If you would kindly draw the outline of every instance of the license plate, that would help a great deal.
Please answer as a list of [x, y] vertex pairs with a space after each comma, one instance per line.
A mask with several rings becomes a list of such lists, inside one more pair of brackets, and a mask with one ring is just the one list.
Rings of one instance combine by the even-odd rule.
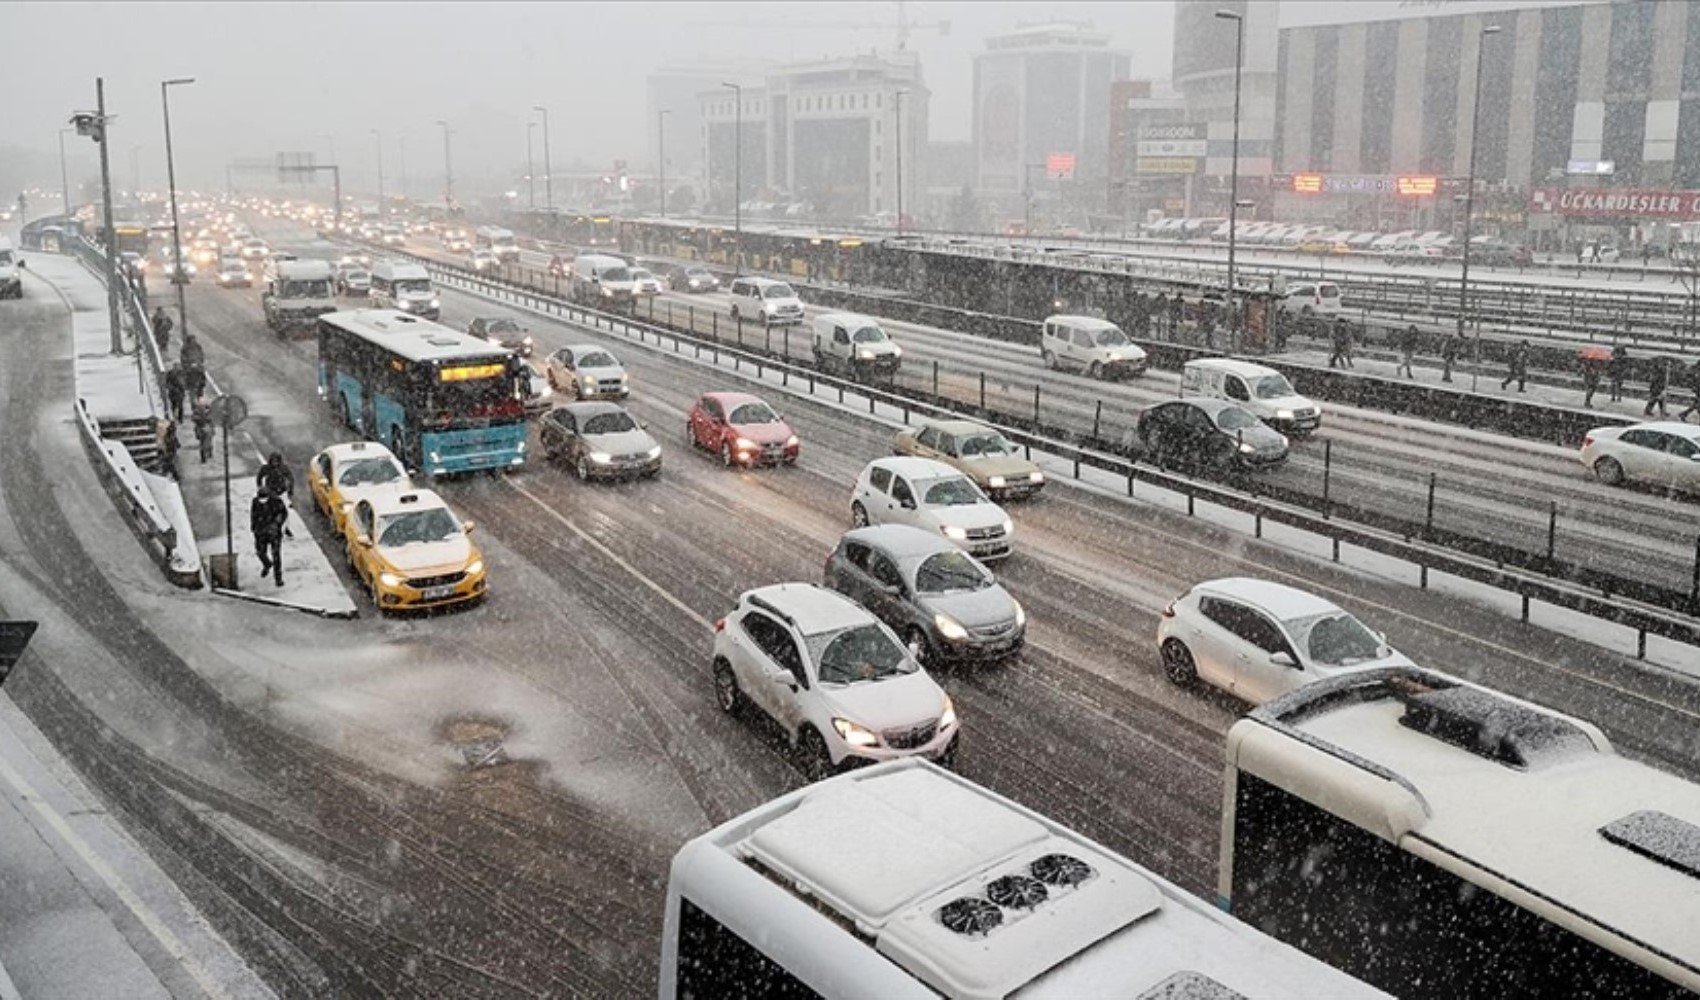
[[422, 598], [425, 600], [436, 600], [452, 596], [456, 591], [456, 585], [445, 585], [425, 588], [422, 592]]

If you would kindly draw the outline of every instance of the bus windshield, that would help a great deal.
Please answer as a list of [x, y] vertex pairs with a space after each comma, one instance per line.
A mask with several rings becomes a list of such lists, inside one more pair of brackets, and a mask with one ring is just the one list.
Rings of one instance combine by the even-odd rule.
[[280, 298], [331, 298], [331, 292], [329, 282], [322, 279], [300, 281], [285, 281], [280, 283], [279, 294]]

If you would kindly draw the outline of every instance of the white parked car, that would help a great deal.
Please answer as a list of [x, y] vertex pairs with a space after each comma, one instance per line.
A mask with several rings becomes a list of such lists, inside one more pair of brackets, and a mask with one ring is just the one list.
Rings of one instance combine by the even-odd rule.
[[1283, 584], [1246, 578], [1226, 578], [1199, 584], [1172, 602], [1162, 613], [1158, 630], [1158, 648], [1166, 675], [1178, 685], [1200, 680], [1258, 705], [1311, 682], [1349, 671], [1413, 665], [1411, 661], [1387, 644], [1386, 638], [1327, 600]]
[[911, 457], [887, 457], [870, 462], [856, 481], [851, 506], [852, 522], [857, 528], [875, 524], [906, 524], [942, 534], [982, 561], [1004, 559], [1011, 554], [1014, 525], [1010, 518], [965, 474], [940, 461]]
[[959, 724], [951, 699], [925, 671], [888, 627], [851, 599], [812, 584], [787, 582], [742, 593], [734, 610], [716, 623], [712, 670], [716, 701], [725, 712], [736, 712], [749, 702], [776, 721], [799, 752], [810, 780], [822, 778], [850, 762], [873, 762], [920, 755], [950, 767], [954, 760]]
[[1700, 493], [1700, 428], [1677, 421], [1659, 421], [1626, 426], [1601, 427], [1588, 431], [1580, 451], [1581, 462], [1605, 484], [1618, 485], [1633, 481], [1685, 492]]
[[1113, 323], [1096, 317], [1073, 315], [1053, 315], [1045, 320], [1042, 330], [1041, 358], [1047, 368], [1081, 371], [1093, 378], [1117, 378], [1142, 375], [1147, 369], [1147, 354]]

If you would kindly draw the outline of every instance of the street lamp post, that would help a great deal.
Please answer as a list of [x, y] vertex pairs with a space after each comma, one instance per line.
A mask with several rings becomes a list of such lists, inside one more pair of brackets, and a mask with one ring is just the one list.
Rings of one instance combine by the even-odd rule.
[[534, 212], [536, 207], [535, 192], [535, 176], [533, 136], [538, 123], [534, 121], [527, 121], [527, 164], [528, 200], [529, 208]]
[[[96, 77], [97, 109], [93, 114], [85, 112], [75, 113], [71, 120], [78, 134], [90, 136], [99, 146], [102, 184], [103, 238], [105, 252], [110, 351], [115, 355], [122, 354], [122, 330], [119, 322], [117, 249], [112, 205], [108, 130], [110, 121], [106, 113], [104, 97], [104, 78]], [[138, 330], [138, 371], [140, 377], [140, 334]]]
[[[1487, 25], [1482, 27], [1478, 43], [1470, 138], [1470, 151], [1465, 198], [1464, 236], [1459, 291], [1457, 333], [1461, 342], [1466, 335], [1466, 302], [1470, 260], [1473, 213], [1473, 198], [1477, 157], [1477, 133], [1479, 119], [1483, 58], [1488, 36], [1500, 33], [1499, 25]], [[1475, 392], [1480, 366], [1479, 329], [1474, 352], [1476, 362], [1472, 367], [1472, 392]]]
[[734, 212], [735, 228], [734, 251], [734, 272], [741, 268], [742, 255], [741, 250], [741, 158], [742, 136], [741, 120], [742, 112], [742, 86], [727, 81], [721, 85], [734, 91], [735, 109], [734, 152]]
[[436, 122], [443, 130], [445, 185], [444, 189], [445, 209], [452, 209], [453, 202], [452, 189], [452, 165], [450, 140], [451, 130], [446, 120], [437, 120]]
[[1032, 233], [1032, 205], [1033, 195], [1031, 179], [1033, 169], [1044, 169], [1045, 165], [1041, 163], [1038, 164], [1025, 164], [1023, 172], [1024, 206], [1024, 235], [1030, 237]]
[[61, 171], [63, 214], [68, 217], [71, 212], [71, 205], [68, 181], [68, 175], [64, 143], [64, 136], [76, 129], [58, 129], [59, 155]]
[[377, 174], [377, 190], [380, 218], [381, 223], [384, 213], [384, 180], [382, 158], [382, 140], [380, 130], [374, 128], [369, 131], [374, 138]]
[[664, 219], [666, 214], [665, 144], [665, 119], [672, 112], [668, 109], [660, 109], [657, 114], [658, 122], [658, 181], [660, 205], [659, 211], [660, 217]]
[[908, 93], [907, 89], [899, 88], [894, 94], [895, 121], [894, 130], [894, 142], [896, 154], [894, 178], [896, 185], [896, 227], [898, 235], [902, 236], [904, 224], [902, 170], [902, 98]]
[[1216, 10], [1215, 18], [1234, 21], [1236, 33], [1236, 54], [1234, 66], [1234, 93], [1232, 151], [1230, 179], [1230, 210], [1228, 242], [1226, 303], [1229, 311], [1230, 336], [1236, 339], [1240, 328], [1240, 313], [1236, 274], [1237, 216], [1239, 204], [1237, 191], [1241, 116], [1241, 88], [1244, 38], [1244, 18], [1238, 11]]
[[552, 158], [550, 140], [549, 117], [547, 107], [538, 104], [533, 109], [542, 115], [545, 162], [545, 189], [546, 207], [549, 211], [553, 212], [552, 185]]
[[180, 226], [169, 111], [168, 88], [172, 86], [192, 84], [195, 78], [176, 78], [162, 81], [161, 92], [165, 143], [167, 158], [169, 195], [172, 217], [172, 232], [174, 267], [172, 282], [176, 289], [178, 323], [182, 335], [186, 337], [190, 333], [186, 317], [185, 290], [188, 280], [185, 274], [181, 249]]
[[405, 150], [406, 134], [398, 137], [399, 180], [400, 198], [403, 202], [407, 202], [408, 192]]

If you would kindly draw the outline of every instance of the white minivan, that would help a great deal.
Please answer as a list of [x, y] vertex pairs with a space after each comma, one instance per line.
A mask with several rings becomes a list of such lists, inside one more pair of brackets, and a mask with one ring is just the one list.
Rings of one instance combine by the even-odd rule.
[[1322, 411], [1317, 403], [1298, 394], [1284, 375], [1274, 369], [1247, 361], [1225, 358], [1203, 358], [1190, 361], [1183, 366], [1182, 393], [1228, 400], [1236, 403], [1276, 429], [1291, 436], [1308, 434], [1320, 427]]
[[1118, 326], [1104, 319], [1077, 315], [1053, 315], [1044, 321], [1041, 340], [1041, 356], [1046, 368], [1081, 371], [1094, 378], [1114, 378], [1143, 375], [1148, 365], [1147, 353], [1132, 341]]
[[840, 370], [855, 376], [874, 374], [891, 375], [900, 368], [902, 351], [889, 337], [874, 318], [853, 313], [830, 313], [816, 317], [813, 322], [813, 353], [816, 367], [823, 371]]
[[1328, 281], [1304, 282], [1288, 285], [1285, 293], [1281, 300], [1281, 308], [1286, 311], [1302, 315], [1335, 315], [1342, 311], [1342, 301], [1340, 288], [1336, 283]]
[[795, 325], [804, 321], [804, 305], [794, 290], [787, 282], [757, 277], [739, 277], [732, 282], [729, 290], [731, 299], [730, 314], [734, 320], [742, 318], [768, 325]]
[[441, 303], [425, 267], [415, 262], [386, 259], [380, 261], [372, 268], [369, 295], [373, 307], [395, 309], [432, 320], [439, 319]]
[[572, 290], [575, 298], [584, 303], [594, 305], [629, 304], [635, 299], [636, 283], [631, 268], [624, 259], [610, 255], [578, 254], [572, 262]]

